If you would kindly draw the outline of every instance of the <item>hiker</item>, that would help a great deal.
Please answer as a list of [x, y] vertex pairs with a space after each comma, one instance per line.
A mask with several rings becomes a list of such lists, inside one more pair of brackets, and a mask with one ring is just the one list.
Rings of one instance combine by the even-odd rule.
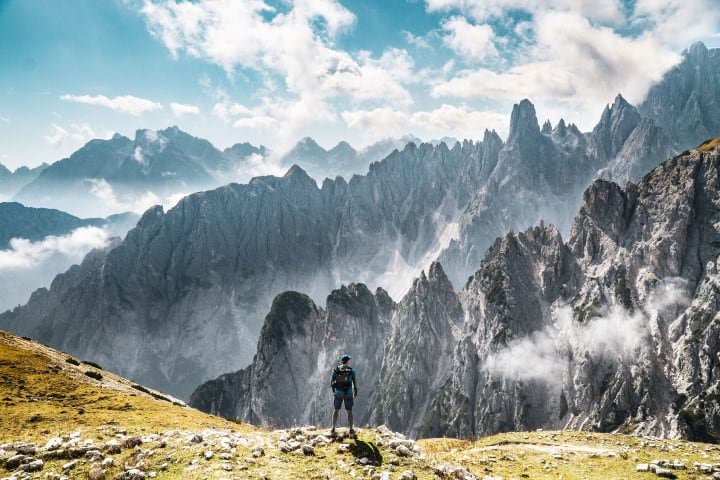
[[332, 374], [331, 386], [333, 390], [334, 398], [334, 410], [332, 420], [332, 424], [331, 435], [335, 435], [335, 429], [341, 406], [344, 402], [348, 417], [349, 433], [351, 436], [355, 434], [353, 427], [353, 418], [352, 409], [354, 401], [358, 393], [355, 370], [350, 365], [351, 356], [344, 354], [341, 359], [342, 363], [334, 368]]

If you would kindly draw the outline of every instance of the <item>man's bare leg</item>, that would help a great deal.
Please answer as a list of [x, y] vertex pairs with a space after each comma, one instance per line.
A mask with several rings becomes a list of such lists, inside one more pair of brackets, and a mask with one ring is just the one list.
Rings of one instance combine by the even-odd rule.
[[332, 426], [331, 433], [334, 434], [335, 432], [336, 425], [339, 414], [339, 410], [335, 410], [333, 411], [332, 422]]

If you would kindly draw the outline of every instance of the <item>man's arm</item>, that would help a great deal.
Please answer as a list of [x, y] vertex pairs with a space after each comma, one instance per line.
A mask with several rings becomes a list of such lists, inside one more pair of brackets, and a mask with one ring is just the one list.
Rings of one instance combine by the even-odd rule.
[[332, 373], [330, 385], [333, 392], [334, 394], [335, 390], [335, 386], [336, 372], [337, 371], [333, 370]]
[[354, 390], [354, 397], [357, 397], [358, 395], [358, 390], [357, 386], [356, 375], [355, 371], [353, 371], [352, 382], [353, 382]]

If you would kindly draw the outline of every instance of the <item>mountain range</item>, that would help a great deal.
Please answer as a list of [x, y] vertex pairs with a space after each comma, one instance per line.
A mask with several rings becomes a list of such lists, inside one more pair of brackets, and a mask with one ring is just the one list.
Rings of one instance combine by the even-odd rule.
[[406, 144], [413, 143], [418, 145], [422, 142], [418, 138], [411, 135], [407, 135], [396, 139], [389, 138], [377, 142], [359, 151], [353, 148], [349, 143], [342, 141], [329, 150], [326, 150], [309, 137], [304, 138], [282, 157], [282, 165], [288, 168], [295, 164], [299, 165], [312, 177], [320, 182], [325, 178], [333, 178], [341, 176], [349, 180], [353, 175], [364, 174], [372, 162], [381, 160], [389, 155], [394, 150], [402, 150]]
[[35, 179], [44, 169], [48, 167], [48, 164], [44, 163], [36, 167], [32, 168], [25, 166], [19, 167], [13, 171], [11, 171], [0, 163], [0, 199], [9, 199], [19, 191], [22, 187]]
[[586, 191], [566, 242], [555, 226], [543, 224], [497, 238], [461, 292], [457, 295], [439, 263], [435, 262], [413, 282], [411, 289], [396, 305], [382, 288], [372, 293], [364, 284], [352, 284], [331, 292], [323, 309], [304, 294], [289, 291], [276, 297], [264, 323], [253, 363], [245, 369], [222, 376], [199, 387], [191, 396], [191, 404], [208, 412], [253, 423], [278, 427], [323, 421], [328, 413], [329, 371], [343, 351], [353, 352], [361, 396], [354, 415], [359, 424], [383, 424], [416, 437], [476, 437], [499, 432], [570, 428], [631, 433], [716, 442], [720, 440], [720, 315], [720, 274], [717, 265], [720, 243], [720, 136], [714, 143], [662, 163], [640, 180], [623, 187], [599, 178]]
[[[678, 151], [696, 146], [667, 126], [670, 105], [691, 105], [706, 81], [697, 71], [718, 75], [720, 50], [709, 50], [699, 43], [684, 53], [683, 61], [652, 89], [644, 104], [636, 109], [619, 95], [605, 110], [593, 132], [584, 133], [566, 121], [540, 126], [532, 103], [525, 99], [513, 107], [509, 134], [505, 142], [495, 132], [485, 131], [480, 142], [411, 144], [370, 165], [366, 175], [323, 180], [321, 187], [301, 168], [293, 165], [284, 177], [266, 176], [187, 196], [166, 213], [161, 207], [150, 208], [123, 241], [91, 254], [82, 264], [57, 277], [50, 288], [37, 290], [26, 305], [0, 315], [0, 326], [87, 358], [91, 358], [128, 377], [187, 398], [200, 382], [245, 367], [251, 362], [267, 311], [277, 303], [272, 300], [286, 290], [299, 290], [316, 301], [343, 284], [351, 283], [382, 287], [375, 323], [390, 315], [389, 298], [401, 300], [420, 273], [439, 258], [436, 277], [453, 292], [471, 282], [488, 249], [509, 230], [520, 231], [543, 220], [557, 225], [557, 237], [567, 235], [586, 187], [599, 175], [617, 181], [638, 179], [640, 174]], [[711, 132], [718, 111], [703, 106], [694, 122]], [[169, 140], [166, 149], [193, 158], [223, 158], [196, 150], [190, 156]], [[117, 137], [110, 141], [125, 145], [125, 155], [133, 154], [137, 142]], [[448, 310], [447, 319], [461, 311], [457, 304]], [[451, 339], [437, 337], [439, 344], [452, 345]]]
[[[94, 139], [67, 158], [31, 170], [24, 166], [11, 173], [0, 166], [0, 193], [25, 205], [37, 207], [53, 207], [81, 216], [105, 216], [123, 209], [143, 210], [154, 203], [174, 204], [179, 198], [190, 193], [210, 189], [227, 183], [247, 181], [263, 169], [263, 164], [272, 153], [264, 146], [256, 147], [246, 142], [236, 144], [221, 151], [206, 140], [192, 136], [175, 126], [162, 130], [138, 130], [133, 140], [117, 133], [109, 140]], [[305, 138], [279, 160], [280, 165], [288, 168], [294, 164], [301, 164], [319, 181], [326, 177], [349, 176], [366, 171], [369, 164], [382, 159], [395, 149], [400, 149], [408, 142], [420, 143], [413, 136], [397, 139], [385, 139], [358, 152], [345, 142], [327, 152], [310, 138]]]
[[77, 228], [90, 226], [100, 228], [104, 227], [109, 229], [113, 234], [122, 235], [133, 226], [139, 217], [132, 213], [115, 214], [106, 218], [88, 218], [82, 219], [58, 210], [52, 209], [26, 207], [16, 202], [0, 202], [0, 251], [10, 247], [10, 239], [19, 238], [34, 241], [42, 240], [48, 236], [59, 236], [66, 235]]

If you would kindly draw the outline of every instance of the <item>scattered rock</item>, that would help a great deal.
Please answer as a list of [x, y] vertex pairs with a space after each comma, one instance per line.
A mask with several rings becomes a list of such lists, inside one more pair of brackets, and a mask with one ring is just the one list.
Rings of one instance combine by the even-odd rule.
[[78, 462], [76, 461], [78, 460], [74, 460], [67, 463], [62, 466], [63, 472], [67, 474], [67, 473], [75, 468]]
[[28, 443], [20, 443], [15, 445], [14, 449], [16, 452], [16, 454], [29, 455], [35, 455], [37, 451], [36, 445]]
[[201, 443], [203, 442], [203, 438], [201, 435], [197, 434], [193, 435], [188, 439], [188, 441], [189, 443], [194, 444]]
[[42, 460], [38, 459], [29, 462], [20, 466], [21, 469], [26, 472], [37, 472], [42, 470], [44, 466], [44, 462]]
[[113, 454], [117, 454], [121, 453], [122, 447], [119, 441], [117, 440], [113, 439], [111, 440], [110, 440], [104, 444], [104, 448], [108, 453]]
[[252, 452], [253, 457], [258, 458], [264, 455], [264, 451], [263, 448], [259, 447], [256, 447]]
[[405, 457], [409, 457], [413, 454], [412, 453], [408, 447], [404, 445], [399, 445], [396, 450], [396, 451], [399, 456]]
[[21, 454], [17, 454], [10, 458], [5, 462], [5, 468], [8, 470], [14, 470], [18, 468], [21, 464], [28, 463], [33, 460], [31, 456]]
[[59, 437], [53, 437], [48, 440], [44, 448], [46, 451], [50, 451], [55, 450], [59, 448], [63, 445], [63, 439]]
[[636, 469], [637, 472], [647, 472], [650, 470], [649, 465], [645, 463], [646, 464], [637, 464]]
[[315, 451], [313, 446], [308, 444], [304, 444], [301, 448], [302, 448], [302, 453], [307, 456], [310, 456], [315, 455]]
[[417, 478], [414, 472], [410, 470], [408, 470], [403, 472], [399, 478], [399, 480], [416, 480]]
[[145, 480], [145, 473], [138, 469], [130, 469], [115, 477], [119, 480]]
[[204, 458], [207, 460], [209, 460], [213, 458], [214, 454], [213, 452], [208, 450], [204, 454]]
[[671, 470], [660, 467], [656, 467], [655, 472], [656, 476], [664, 478], [674, 479], [678, 476], [673, 472]]
[[138, 436], [131, 436], [133, 437], [128, 437], [124, 439], [122, 444], [124, 448], [131, 449], [142, 444], [142, 439]]

